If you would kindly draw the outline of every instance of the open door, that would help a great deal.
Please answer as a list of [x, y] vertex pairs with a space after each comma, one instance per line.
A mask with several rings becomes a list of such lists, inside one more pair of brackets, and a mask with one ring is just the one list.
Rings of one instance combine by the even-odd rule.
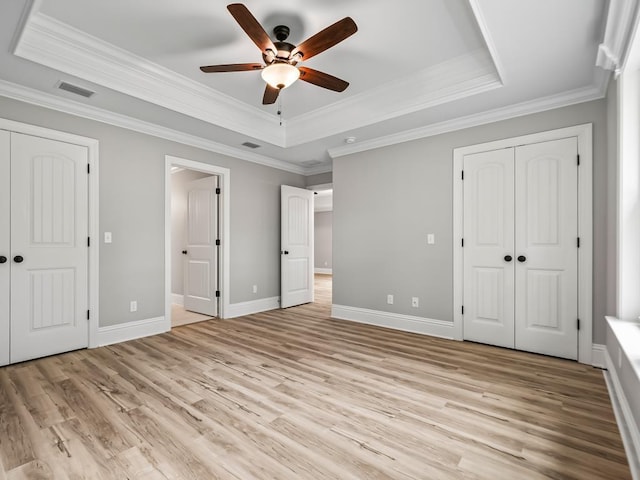
[[218, 239], [218, 196], [216, 192], [218, 185], [218, 176], [211, 176], [190, 182], [187, 197], [187, 245], [182, 252], [185, 256], [184, 275], [184, 306], [186, 310], [216, 317], [218, 313], [218, 298], [216, 294], [218, 287], [218, 247], [215, 243]]
[[281, 307], [285, 308], [314, 301], [314, 261], [313, 242], [314, 236], [313, 219], [313, 191], [282, 185], [281, 190]]

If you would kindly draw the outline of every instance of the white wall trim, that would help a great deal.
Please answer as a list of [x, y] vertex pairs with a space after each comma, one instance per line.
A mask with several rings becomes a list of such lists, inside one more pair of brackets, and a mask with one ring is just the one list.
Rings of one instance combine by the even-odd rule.
[[99, 329], [95, 347], [109, 345], [136, 339], [158, 334], [169, 331], [165, 317], [156, 317], [153, 318], [129, 322], [111, 326], [101, 327]]
[[280, 309], [280, 297], [270, 297], [261, 299], [237, 303], [231, 304], [229, 306], [226, 318], [234, 318], [277, 309]]
[[177, 166], [187, 169], [199, 171], [218, 176], [221, 190], [219, 212], [220, 238], [221, 242], [220, 251], [219, 272], [220, 284], [217, 288], [221, 291], [218, 318], [227, 318], [229, 306], [230, 292], [230, 202], [231, 195], [230, 186], [230, 169], [209, 164], [167, 155], [165, 155], [165, 317], [167, 330], [171, 328], [171, 254], [172, 250], [171, 237], [171, 166]]
[[97, 346], [99, 322], [99, 186], [99, 141], [95, 139], [5, 119], [0, 118], [0, 129], [69, 143], [86, 147], [88, 152], [88, 160], [91, 172], [88, 178], [89, 185], [88, 210], [89, 215], [88, 226], [89, 237], [94, 239], [93, 245], [88, 251], [88, 308], [90, 312], [88, 340], [88, 348]]
[[332, 268], [315, 268], [314, 271], [315, 274], [319, 274], [332, 275]]
[[399, 330], [409, 332], [449, 339], [454, 339], [454, 330], [452, 322], [380, 311], [371, 310], [367, 309], [333, 304], [332, 307], [331, 316], [334, 318]]
[[633, 416], [631, 408], [625, 395], [613, 362], [607, 350], [605, 349], [605, 355], [607, 370], [603, 372], [609, 393], [612, 405], [624, 446], [633, 480], [640, 480], [640, 432]]
[[309, 169], [267, 156], [229, 146], [204, 138], [192, 135], [155, 124], [86, 104], [70, 99], [62, 98], [57, 96], [3, 80], [0, 80], [0, 95], [9, 98], [23, 102], [107, 124], [205, 150], [273, 168], [304, 175], [310, 175], [332, 170], [320, 165]]
[[334, 159], [348, 155], [442, 134], [541, 112], [604, 98], [606, 91], [606, 82], [602, 82], [598, 87], [590, 87], [578, 89], [560, 94], [527, 101], [512, 105], [432, 124], [398, 133], [380, 137], [334, 148], [328, 150], [329, 155]]
[[578, 333], [578, 362], [592, 364], [593, 337], [592, 300], [593, 289], [592, 264], [593, 236], [592, 231], [593, 212], [592, 203], [592, 181], [593, 163], [592, 124], [584, 124], [571, 127], [537, 133], [454, 149], [453, 156], [453, 273], [454, 283], [453, 308], [456, 339], [463, 340], [463, 318], [460, 307], [464, 304], [463, 293], [463, 250], [461, 244], [463, 233], [463, 188], [461, 177], [464, 156], [468, 154], [494, 150], [526, 144], [542, 142], [571, 137], [577, 137], [580, 160], [580, 167], [578, 171], [578, 234], [581, 240], [581, 244], [578, 250], [578, 303], [578, 317], [581, 321], [581, 327]]
[[184, 306], [184, 295], [182, 294], [171, 293], [171, 303], [174, 304], [182, 306]]
[[606, 345], [598, 344], [593, 344], [592, 348], [591, 365], [598, 368], [605, 369], [607, 368], [606, 355]]

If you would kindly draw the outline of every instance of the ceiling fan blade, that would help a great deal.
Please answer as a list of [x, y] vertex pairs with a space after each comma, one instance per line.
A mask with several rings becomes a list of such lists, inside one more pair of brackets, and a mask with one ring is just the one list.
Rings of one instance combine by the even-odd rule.
[[351, 17], [346, 17], [341, 20], [328, 27], [309, 38], [296, 47], [291, 54], [291, 58], [297, 53], [302, 53], [304, 61], [332, 47], [357, 32], [357, 26]]
[[341, 79], [317, 70], [312, 69], [305, 67], [299, 67], [300, 73], [300, 80], [302, 80], [315, 85], [321, 87], [338, 92], [344, 91], [349, 85], [349, 83]]
[[228, 10], [241, 27], [262, 52], [264, 52], [270, 48], [273, 52], [277, 52], [277, 50], [269, 36], [260, 24], [247, 8], [244, 4], [237, 3], [227, 5]]
[[202, 66], [199, 68], [205, 73], [226, 72], [251, 71], [256, 70], [261, 70], [265, 65], [258, 63], [243, 63], [241, 64], [226, 64], [222, 65]]
[[263, 105], [274, 104], [276, 101], [280, 92], [280, 89], [275, 88], [267, 84], [264, 92], [263, 99]]

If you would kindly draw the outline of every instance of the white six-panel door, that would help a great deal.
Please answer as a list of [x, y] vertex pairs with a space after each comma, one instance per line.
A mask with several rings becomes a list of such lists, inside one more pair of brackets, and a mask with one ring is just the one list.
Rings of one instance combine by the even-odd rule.
[[464, 161], [464, 285], [464, 333], [465, 339], [483, 343], [512, 348], [514, 344], [514, 206], [514, 172], [513, 149], [509, 149], [466, 155]]
[[464, 274], [463, 296], [464, 300], [464, 339], [573, 359], [577, 358], [578, 253], [577, 248], [578, 217], [577, 198], [577, 138], [558, 140], [468, 155], [464, 155], [464, 245], [463, 252]]
[[10, 221], [10, 132], [0, 130], [0, 366], [8, 364], [10, 360], [10, 273], [11, 266], [10, 237]]
[[190, 182], [187, 197], [187, 239], [184, 274], [184, 309], [207, 315], [216, 316], [218, 303], [216, 295], [218, 274], [218, 263], [216, 242], [218, 233], [218, 197], [216, 190], [218, 183], [218, 176], [211, 176]]
[[578, 216], [577, 138], [565, 139], [516, 147], [515, 157], [516, 167], [515, 203], [517, 215], [515, 225], [516, 257], [521, 260], [516, 263], [516, 327], [515, 348], [577, 360], [578, 338], [577, 334], [578, 304], [577, 282], [578, 274]]
[[282, 185], [281, 190], [281, 307], [285, 308], [314, 301], [314, 284], [313, 279], [314, 271], [313, 258], [314, 220], [313, 191]]
[[10, 165], [11, 217], [11, 232], [10, 359], [12, 363], [81, 348], [88, 347], [88, 181], [87, 176], [88, 148], [57, 141], [15, 133], [11, 133]]

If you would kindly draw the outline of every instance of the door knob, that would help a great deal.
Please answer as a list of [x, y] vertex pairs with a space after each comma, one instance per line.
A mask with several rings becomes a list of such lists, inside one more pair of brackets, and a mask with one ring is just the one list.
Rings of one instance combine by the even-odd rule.
[[512, 256], [510, 255], [506, 255], [504, 258], [505, 261], [507, 262], [511, 262], [512, 260]]
[[289, 252], [285, 250], [285, 251], [280, 252], [285, 255], [288, 255], [289, 253]]
[[18, 255], [14, 257], [14, 262], [19, 263], [23, 262], [24, 258], [22, 256]]
[[0, 256], [0, 264], [6, 263], [7, 261], [7, 257], [5, 256]]
[[183, 250], [182, 253], [183, 255], [187, 255], [188, 251], [187, 253], [187, 250]]
[[517, 257], [517, 260], [520, 262], [524, 262], [526, 261], [526, 257], [522, 255], [521, 255]]

